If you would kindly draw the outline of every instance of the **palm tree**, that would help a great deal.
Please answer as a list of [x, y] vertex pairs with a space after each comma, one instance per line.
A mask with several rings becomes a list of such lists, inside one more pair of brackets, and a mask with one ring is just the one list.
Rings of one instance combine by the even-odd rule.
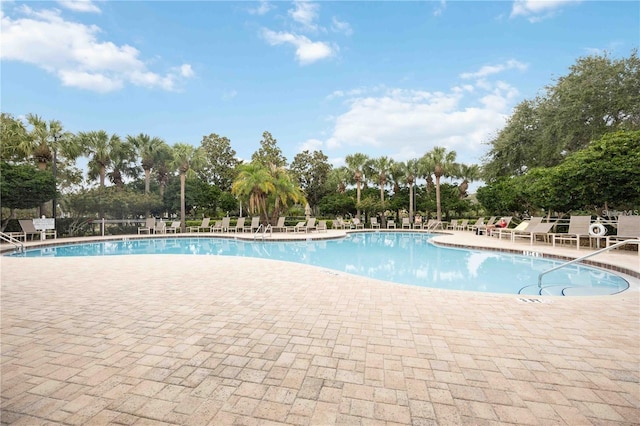
[[282, 210], [287, 208], [290, 201], [299, 204], [305, 204], [306, 202], [304, 194], [301, 188], [295, 183], [297, 181], [282, 167], [277, 167], [273, 164], [270, 171], [274, 188], [273, 194], [274, 198], [274, 208], [271, 217], [271, 223], [275, 224], [279, 215]]
[[454, 176], [458, 166], [455, 162], [456, 152], [452, 151], [447, 152], [445, 147], [435, 147], [423, 156], [423, 164], [428, 167], [433, 167], [433, 174], [435, 177], [436, 201], [437, 220], [442, 220], [440, 192], [440, 178]]
[[174, 169], [178, 170], [180, 177], [180, 198], [181, 210], [180, 214], [181, 226], [181, 232], [186, 232], [186, 209], [185, 198], [186, 178], [191, 176], [195, 173], [193, 169], [199, 168], [204, 162], [204, 156], [201, 149], [197, 149], [191, 145], [183, 143], [176, 143], [173, 147], [172, 151], [173, 157], [171, 164]]
[[[76, 141], [72, 133], [65, 131], [60, 121], [51, 119], [48, 123], [37, 115], [32, 114], [28, 114], [26, 118], [27, 122], [31, 127], [26, 137], [19, 145], [19, 150], [25, 154], [33, 156], [37, 163], [40, 170], [45, 170], [50, 162], [54, 171], [54, 178], [58, 160], [57, 156], [59, 155], [65, 159], [74, 160], [82, 154], [82, 148]], [[40, 215], [44, 214], [44, 203], [40, 208]]]
[[464, 198], [468, 195], [467, 192], [469, 186], [469, 182], [474, 181], [480, 179], [480, 167], [475, 164], [470, 165], [464, 164], [459, 164], [458, 176], [463, 179], [462, 183], [458, 187], [460, 198]]
[[419, 165], [419, 161], [415, 159], [410, 159], [404, 162], [397, 163], [399, 167], [403, 174], [404, 180], [408, 186], [409, 190], [409, 214], [410, 220], [413, 224], [414, 218], [414, 195], [413, 197], [414, 190], [414, 186], [416, 179], [420, 174]]
[[141, 165], [145, 175], [145, 194], [150, 193], [150, 188], [151, 172], [155, 165], [160, 149], [165, 143], [162, 139], [155, 137], [152, 138], [146, 134], [141, 133], [136, 136], [127, 135], [127, 141], [135, 147], [137, 154], [141, 160]]
[[266, 202], [268, 194], [274, 192], [276, 188], [274, 184], [272, 176], [267, 168], [261, 164], [256, 162], [251, 162], [240, 166], [240, 170], [236, 178], [232, 184], [231, 192], [239, 198], [248, 199], [248, 207], [250, 212], [254, 214], [264, 215], [263, 217], [268, 217]]
[[329, 172], [329, 176], [328, 180], [332, 185], [335, 184], [335, 188], [339, 194], [343, 194], [346, 192], [346, 188], [347, 184], [351, 177], [350, 171], [344, 166], [340, 167], [334, 168]]
[[383, 227], [386, 223], [386, 219], [384, 213], [385, 208], [384, 203], [384, 193], [388, 175], [394, 162], [386, 156], [381, 157], [370, 160], [369, 165], [372, 175], [377, 176], [377, 182], [380, 187], [380, 192], [381, 210], [382, 208], [381, 216]]
[[137, 160], [136, 156], [135, 147], [130, 143], [125, 141], [115, 144], [111, 154], [111, 171], [107, 175], [111, 183], [115, 185], [117, 189], [122, 189], [124, 185], [124, 177], [135, 178], [139, 175], [139, 168], [136, 164]]
[[360, 219], [360, 215], [361, 187], [362, 183], [365, 178], [364, 170], [366, 166], [369, 159], [367, 155], [360, 153], [356, 153], [351, 155], [346, 156], [345, 161], [347, 165], [347, 168], [353, 176], [353, 180], [356, 185], [356, 194], [357, 218]]
[[100, 187], [104, 189], [107, 171], [111, 164], [113, 151], [117, 149], [116, 145], [121, 144], [121, 140], [118, 135], [109, 136], [105, 130], [98, 131], [79, 132], [77, 136], [78, 141], [84, 148], [84, 153], [89, 157], [88, 168], [88, 177], [92, 180], [98, 178]]

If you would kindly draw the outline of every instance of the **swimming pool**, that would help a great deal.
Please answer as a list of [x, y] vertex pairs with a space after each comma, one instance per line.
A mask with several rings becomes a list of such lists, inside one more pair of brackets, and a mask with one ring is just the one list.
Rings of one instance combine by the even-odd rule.
[[14, 256], [28, 257], [107, 256], [146, 254], [181, 254], [255, 257], [301, 263], [392, 282], [433, 288], [476, 291], [493, 293], [561, 295], [599, 295], [614, 294], [627, 289], [630, 284], [620, 276], [598, 268], [576, 264], [565, 267], [544, 276], [542, 290], [537, 285], [539, 274], [562, 263], [561, 261], [486, 251], [438, 247], [429, 242], [431, 235], [422, 233], [400, 232], [365, 232], [352, 233], [341, 239], [293, 241], [251, 241], [229, 238], [191, 237], [128, 239], [114, 240], [36, 248]]

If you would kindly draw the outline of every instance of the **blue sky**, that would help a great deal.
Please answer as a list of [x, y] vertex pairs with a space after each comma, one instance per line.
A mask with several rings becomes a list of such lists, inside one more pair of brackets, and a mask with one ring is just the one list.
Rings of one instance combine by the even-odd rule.
[[90, 1], [69, 0], [38, 2], [2, 1], [0, 110], [20, 117], [33, 112], [48, 120], [57, 118], [70, 132], [102, 130], [122, 136], [144, 133], [164, 139], [167, 143], [186, 142], [198, 146], [203, 136], [213, 133], [228, 137], [239, 158], [247, 159], [257, 150], [264, 131], [272, 133], [289, 162], [299, 151], [321, 149], [335, 166], [342, 165], [345, 155], [361, 152], [373, 157], [387, 156], [400, 161], [418, 157], [438, 145], [457, 152], [459, 162], [479, 163], [489, 141], [503, 126], [513, 107], [523, 100], [533, 98], [556, 78], [567, 74], [577, 58], [606, 51], [613, 57], [628, 57], [640, 40], [640, 3], [633, 1], [458, 1], [410, 2], [354, 1], [350, 2]]

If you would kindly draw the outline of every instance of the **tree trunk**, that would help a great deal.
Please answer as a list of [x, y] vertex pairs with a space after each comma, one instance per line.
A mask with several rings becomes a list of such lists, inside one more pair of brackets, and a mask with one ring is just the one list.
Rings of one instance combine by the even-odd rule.
[[441, 206], [440, 191], [440, 176], [436, 175], [435, 187], [436, 191], [436, 202], [437, 216], [437, 220], [440, 221], [442, 220]]
[[186, 225], [185, 221], [186, 217], [185, 191], [186, 185], [186, 174], [181, 172], [180, 177], [180, 189], [181, 187], [180, 195], [180, 199], [181, 211], [180, 215], [181, 225], [181, 232], [186, 232]]

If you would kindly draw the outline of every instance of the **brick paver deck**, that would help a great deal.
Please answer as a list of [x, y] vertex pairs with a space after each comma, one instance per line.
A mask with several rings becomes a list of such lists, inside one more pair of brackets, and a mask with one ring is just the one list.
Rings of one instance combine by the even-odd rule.
[[[537, 297], [538, 303], [525, 303], [517, 296], [435, 290], [388, 283], [312, 267], [265, 260], [208, 256], [139, 256], [121, 257], [47, 258], [1, 258], [1, 424], [269, 425], [276, 424], [324, 425], [331, 424], [529, 424], [533, 425], [640, 424], [640, 293], [636, 282], [622, 294], [604, 297]], [[638, 255], [618, 253], [628, 266], [635, 267]]]

